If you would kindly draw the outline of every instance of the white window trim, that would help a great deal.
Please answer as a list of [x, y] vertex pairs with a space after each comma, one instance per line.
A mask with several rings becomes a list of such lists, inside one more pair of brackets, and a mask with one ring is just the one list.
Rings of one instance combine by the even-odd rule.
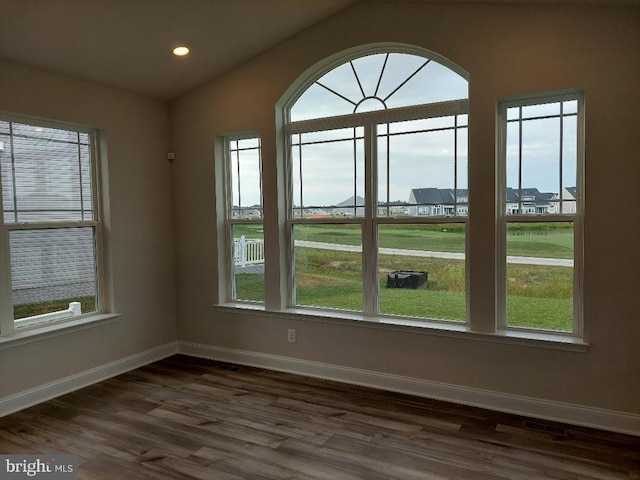
[[[48, 128], [64, 129], [89, 135], [91, 148], [91, 171], [93, 219], [89, 221], [65, 222], [49, 222], [6, 224], [0, 216], [0, 294], [0, 347], [11, 346], [54, 336], [67, 331], [90, 327], [118, 317], [119, 315], [108, 312], [112, 304], [110, 282], [107, 278], [106, 253], [104, 234], [102, 171], [101, 153], [105, 150], [100, 141], [100, 136], [97, 129], [64, 122], [6, 113], [0, 113], [2, 120]], [[67, 318], [53, 318], [43, 321], [33, 317], [14, 320], [11, 281], [11, 261], [9, 249], [9, 232], [15, 230], [25, 230], [47, 228], [94, 227], [96, 283], [96, 311]], [[0, 190], [0, 212], [3, 212], [2, 197]]]
[[113, 313], [105, 313], [95, 314], [79, 316], [60, 322], [51, 322], [40, 326], [36, 329], [22, 329], [7, 335], [0, 336], [0, 350], [38, 341], [46, 340], [46, 339], [112, 323], [117, 321], [121, 314]]
[[590, 344], [574, 336], [560, 335], [542, 331], [525, 331], [505, 330], [492, 333], [482, 332], [474, 332], [469, 326], [459, 322], [442, 322], [402, 317], [384, 317], [380, 316], [372, 317], [355, 312], [350, 312], [342, 310], [318, 309], [304, 307], [278, 310], [267, 309], [262, 306], [239, 303], [213, 304], [217, 312], [252, 316], [258, 320], [266, 317], [282, 320], [300, 320], [325, 324], [338, 325], [377, 330], [394, 331], [413, 334], [420, 334], [465, 340], [469, 340], [563, 351], [578, 352], [586, 352]]
[[230, 163], [229, 150], [230, 142], [239, 140], [255, 138], [261, 139], [260, 132], [251, 130], [217, 137], [215, 141], [214, 159], [221, 158], [219, 162], [215, 161], [215, 188], [218, 193], [216, 212], [217, 216], [218, 276], [218, 295], [217, 304], [230, 304], [234, 303], [240, 305], [264, 307], [265, 302], [257, 302], [235, 298], [235, 292], [233, 244], [233, 225], [239, 224], [243, 225], [247, 224], [264, 225], [264, 201], [262, 197], [262, 219], [233, 219], [230, 214], [233, 201], [232, 196]]
[[[584, 91], [577, 89], [543, 92], [500, 100], [497, 104], [496, 122], [497, 140], [497, 190], [496, 215], [498, 219], [496, 233], [497, 262], [496, 275], [496, 317], [497, 333], [506, 334], [536, 335], [541, 334], [570, 338], [581, 339], [584, 333], [583, 320], [583, 305], [584, 233], [583, 229], [584, 207]], [[577, 164], [576, 179], [578, 196], [575, 200], [575, 212], [543, 215], [521, 214], [505, 214], [506, 198], [506, 154], [507, 132], [507, 108], [529, 106], [568, 100], [577, 100]], [[533, 223], [542, 221], [555, 222], [570, 221], [574, 226], [573, 320], [571, 332], [545, 330], [511, 326], [507, 324], [506, 291], [506, 235], [507, 223]]]
[[[590, 345], [581, 337], [554, 332], [498, 329], [488, 332], [472, 331], [473, 318], [469, 318], [470, 304], [467, 300], [467, 317], [470, 321], [466, 325], [456, 322], [440, 322], [400, 317], [366, 316], [358, 313], [338, 310], [287, 307], [292, 276], [288, 274], [287, 265], [291, 264], [292, 253], [290, 227], [287, 208], [290, 173], [289, 150], [290, 127], [289, 109], [301, 93], [314, 82], [320, 72], [326, 72], [360, 55], [390, 50], [414, 54], [423, 54], [450, 68], [455, 72], [468, 79], [469, 74], [445, 58], [427, 50], [403, 44], [379, 43], [352, 48], [329, 57], [308, 69], [287, 90], [276, 105], [276, 120], [274, 145], [275, 149], [263, 151], [263, 157], [269, 165], [271, 160], [277, 168], [277, 178], [278, 192], [267, 191], [266, 216], [278, 222], [274, 237], [265, 237], [265, 241], [275, 241], [278, 247], [273, 249], [279, 255], [269, 261], [278, 271], [265, 271], [265, 281], [270, 282], [266, 291], [266, 305], [259, 305], [228, 301], [224, 294], [224, 280], [219, 281], [218, 300], [212, 306], [220, 313], [251, 316], [259, 320], [266, 317], [282, 320], [308, 321], [369, 329], [398, 331], [413, 334], [421, 334], [459, 339], [564, 351], [585, 352]], [[335, 127], [351, 126], [355, 115], [378, 115], [383, 112], [366, 112], [334, 118]], [[295, 122], [298, 128], [313, 130], [328, 118]], [[216, 191], [221, 192], [223, 184], [219, 167], [222, 162], [216, 162]], [[217, 219], [219, 228], [225, 216], [218, 197]], [[216, 158], [221, 158], [222, 150], [218, 142], [216, 146]], [[218, 252], [224, 251], [224, 245], [218, 236]], [[467, 299], [470, 291], [469, 272], [467, 268]], [[224, 272], [225, 260], [219, 261], [219, 272]], [[399, 108], [391, 112], [402, 112], [405, 108]], [[499, 202], [495, 202], [496, 208], [502, 208]], [[467, 240], [466, 245], [468, 258], [469, 244]], [[272, 159], [267, 158], [272, 154], [276, 156]], [[268, 209], [278, 209], [274, 213]], [[220, 273], [219, 280], [225, 275]]]
[[[290, 142], [291, 134], [350, 127], [363, 126], [365, 131], [365, 156], [371, 158], [371, 150], [377, 148], [376, 135], [376, 125], [406, 120], [417, 120], [421, 118], [469, 114], [469, 99], [440, 102], [382, 110], [363, 112], [291, 122], [290, 111], [301, 95], [321, 76], [347, 62], [364, 56], [379, 53], [399, 53], [422, 56], [437, 62], [468, 81], [469, 74], [453, 62], [433, 51], [402, 43], [384, 42], [354, 47], [328, 57], [311, 67], [290, 86], [278, 102], [276, 113], [279, 153], [277, 157], [280, 172], [279, 179], [285, 187], [284, 203], [280, 198], [277, 204], [285, 208], [283, 212], [278, 212], [279, 222], [278, 234], [280, 238], [280, 299], [267, 300], [267, 306], [279, 306], [281, 311], [312, 311], [313, 307], [293, 306], [294, 301], [293, 226], [299, 219], [291, 219], [292, 198]], [[368, 172], [365, 159], [365, 206], [366, 218], [373, 219], [365, 225], [364, 219], [355, 218], [347, 223], [362, 222], [363, 236], [363, 250], [377, 254], [366, 242], [371, 242], [379, 224], [394, 224], [396, 220], [375, 216], [377, 192], [373, 192], [372, 173]], [[384, 321], [386, 317], [371, 313], [377, 310], [377, 295], [372, 295], [377, 289], [371, 270], [377, 270], [377, 258], [371, 262], [363, 262], [363, 311], [368, 322]], [[455, 216], [445, 215], [425, 218], [417, 215], [396, 222], [401, 223], [463, 223], [468, 227], [468, 216], [458, 216], [457, 210]], [[455, 330], [459, 324], [468, 325], [469, 319], [470, 271], [467, 265], [465, 272], [466, 317], [464, 323], [460, 322], [435, 319], [431, 322], [452, 325]], [[469, 229], [465, 228], [465, 258], [469, 258]], [[353, 313], [346, 310], [335, 310], [336, 314], [348, 317]], [[430, 322], [432, 320], [421, 318], [408, 321]], [[317, 223], [336, 223], [331, 218], [331, 222], [321, 221]], [[314, 223], [309, 218], [304, 223]], [[333, 310], [325, 309], [328, 313], [333, 314]], [[402, 322], [405, 317], [396, 317]]]
[[[369, 261], [363, 261], [363, 308], [362, 315], [370, 322], [386, 322], [390, 319], [399, 319], [403, 321], [405, 317], [395, 317], [378, 314], [378, 303], [379, 297], [377, 277], [378, 263], [378, 249], [373, 246], [377, 244], [375, 240], [379, 225], [408, 224], [431, 224], [454, 223], [468, 225], [468, 215], [417, 215], [409, 217], [397, 218], [384, 217], [376, 215], [377, 205], [376, 173], [372, 163], [377, 156], [377, 128], [380, 124], [439, 117], [462, 115], [468, 115], [469, 100], [464, 99], [385, 110], [381, 110], [292, 122], [285, 126], [287, 190], [287, 222], [286, 236], [288, 248], [287, 276], [288, 284], [287, 308], [295, 310], [333, 310], [296, 305], [295, 295], [294, 246], [293, 230], [295, 225], [314, 224], [348, 224], [361, 226], [363, 242], [362, 248], [363, 252], [369, 252]], [[353, 127], [360, 127], [364, 128], [365, 188], [365, 216], [348, 219], [317, 219], [295, 218], [291, 215], [293, 202], [292, 163], [290, 155], [291, 147], [291, 135]], [[466, 315], [464, 321], [456, 321], [416, 317], [407, 317], [408, 322], [428, 322], [435, 324], [467, 325], [469, 321], [469, 269], [465, 268]], [[468, 228], [465, 228], [465, 257], [468, 258]], [[336, 311], [348, 316], [360, 313], [336, 309]]]

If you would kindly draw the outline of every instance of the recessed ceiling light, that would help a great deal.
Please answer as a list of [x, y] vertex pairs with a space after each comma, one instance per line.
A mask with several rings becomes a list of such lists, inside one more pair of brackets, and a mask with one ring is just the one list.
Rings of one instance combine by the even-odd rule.
[[187, 46], [177, 46], [172, 51], [175, 56], [179, 56], [180, 57], [185, 56], [189, 54], [190, 50]]

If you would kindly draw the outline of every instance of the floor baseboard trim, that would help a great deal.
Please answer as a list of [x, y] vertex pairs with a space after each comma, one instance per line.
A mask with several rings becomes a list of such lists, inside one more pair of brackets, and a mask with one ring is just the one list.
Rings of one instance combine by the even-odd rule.
[[402, 376], [286, 357], [183, 341], [178, 341], [178, 352], [186, 355], [291, 373], [424, 397], [546, 420], [640, 436], [640, 415], [631, 414], [603, 409], [526, 397]]
[[178, 343], [174, 341], [97, 367], [15, 394], [0, 399], [0, 417], [4, 416], [82, 388], [143, 366], [178, 353]]

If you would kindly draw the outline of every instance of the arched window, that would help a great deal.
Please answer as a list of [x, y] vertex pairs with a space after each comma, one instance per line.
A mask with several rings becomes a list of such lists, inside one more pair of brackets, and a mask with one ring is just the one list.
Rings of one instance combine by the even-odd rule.
[[458, 321], [466, 320], [465, 266], [466, 222], [468, 207], [467, 172], [467, 141], [468, 83], [465, 72], [440, 56], [420, 49], [404, 47], [352, 52], [308, 75], [285, 107], [285, 127], [287, 147], [288, 221], [292, 251], [290, 267], [292, 305], [357, 311], [369, 316], [388, 315]]
[[290, 109], [290, 118], [292, 122], [310, 119], [411, 106], [428, 104], [468, 98], [468, 82], [461, 74], [430, 58], [419, 55], [395, 52], [367, 54], [347, 61], [333, 68], [309, 85], [297, 99]]

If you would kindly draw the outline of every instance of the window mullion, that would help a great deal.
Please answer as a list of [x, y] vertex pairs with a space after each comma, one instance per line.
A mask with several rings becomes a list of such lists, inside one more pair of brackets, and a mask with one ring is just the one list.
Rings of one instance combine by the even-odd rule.
[[[225, 161], [222, 162], [224, 185], [224, 215], [226, 219], [224, 230], [226, 241], [224, 245], [225, 260], [224, 265], [224, 280], [219, 291], [224, 293], [225, 297], [218, 300], [226, 302], [235, 300], [235, 282], [233, 278], [234, 273], [233, 268], [234, 247], [233, 228], [233, 205], [234, 201], [233, 194], [233, 185], [231, 184], [233, 177], [233, 152], [231, 151], [234, 141], [237, 147], [237, 140], [225, 139], [223, 156]], [[237, 206], [241, 206], [240, 201]]]
[[[263, 176], [262, 172], [264, 171], [263, 166], [262, 153], [258, 159], [258, 168], [260, 173], [259, 184], [259, 189], [260, 207], [261, 205], [260, 212], [260, 217], [263, 222], [264, 220], [264, 197], [263, 180]], [[258, 147], [260, 152], [262, 152], [262, 140], [259, 136], [258, 141]]]
[[[385, 156], [385, 162], [386, 194], [386, 217], [389, 218], [390, 216], [390, 211], [389, 204], [391, 200], [390, 193], [390, 179], [391, 177], [390, 160], [391, 143], [390, 141], [391, 137], [390, 132], [390, 125], [391, 124], [387, 123], [385, 129], [385, 140], [386, 144], [385, 149], [386, 149]], [[379, 165], [378, 159], [376, 162], [376, 166]], [[376, 146], [378, 141], [376, 137]], [[377, 135], [377, 129], [376, 132]], [[376, 170], [377, 173], [377, 167]]]
[[81, 186], [79, 190], [80, 202], [80, 216], [82, 220], [85, 220], [84, 192], [82, 186], [83, 182], [82, 165], [82, 154], [80, 138], [80, 134], [78, 131], [76, 134], [77, 144], [78, 166], [78, 172]]
[[[1, 230], [0, 247], [0, 335], [8, 335], [14, 331], [11, 282], [10, 278], [11, 272], [11, 265], [9, 251], [9, 230], [3, 225]], [[2, 193], [0, 189], [0, 207], [2, 206]], [[2, 209], [0, 208], [0, 221], [2, 218]]]
[[364, 145], [365, 153], [365, 216], [363, 232], [362, 264], [363, 268], [363, 311], [365, 315], [374, 316], [378, 314], [378, 284], [377, 279], [378, 263], [377, 226], [376, 221], [377, 193], [375, 187], [377, 183], [377, 137], [376, 124], [370, 123], [365, 125], [364, 132], [365, 140]]
[[564, 102], [560, 102], [559, 130], [559, 183], [558, 187], [559, 197], [559, 213], [563, 213], [563, 165], [564, 157], [563, 153], [564, 147]]
[[14, 220], [17, 224], [18, 220], [18, 213], [17, 190], [17, 186], [15, 170], [15, 152], [14, 141], [13, 126], [13, 122], [9, 122], [9, 134], [11, 153], [11, 173], [12, 195], [13, 204]]
[[584, 97], [580, 96], [577, 100], [577, 159], [576, 172], [577, 176], [576, 189], [574, 231], [574, 282], [573, 307], [574, 311], [573, 328], [573, 334], [577, 337], [582, 337], [584, 332], [583, 321], [583, 308], [584, 302], [583, 295], [584, 241], [584, 228], [583, 224], [584, 212], [583, 194], [584, 190], [584, 110]]
[[458, 204], [458, 115], [454, 115], [454, 127], [453, 131], [454, 135], [453, 146], [454, 163], [453, 167], [454, 189], [453, 194], [454, 202], [453, 200], [454, 216], [458, 215], [457, 214]]
[[[506, 149], [508, 125], [507, 118], [507, 107], [503, 105], [498, 112], [498, 147], [497, 158], [499, 159], [498, 172], [498, 197], [496, 217], [497, 217], [497, 229], [495, 238], [496, 244], [496, 316], [497, 318], [495, 324], [499, 330], [507, 327], [506, 312], [506, 242], [507, 220], [506, 207], [507, 203], [506, 164], [507, 149]], [[473, 325], [472, 317], [469, 318], [472, 331]], [[518, 184], [518, 193], [521, 187]]]
[[518, 109], [519, 114], [518, 119], [518, 160], [518, 213], [523, 214], [522, 189], [523, 189], [522, 184], [522, 147], [523, 141], [522, 137], [523, 131], [522, 105]]
[[235, 158], [236, 180], [237, 185], [236, 186], [238, 194], [238, 215], [243, 218], [242, 197], [241, 181], [240, 172], [240, 154], [238, 144], [238, 140], [234, 140], [235, 146], [236, 146], [234, 154]]
[[[0, 334], [4, 335], [14, 331], [12, 304], [12, 298], [10, 275], [10, 257], [8, 249], [9, 247], [9, 235], [8, 230], [4, 224], [4, 211], [3, 200], [2, 183], [0, 180]], [[5, 151], [0, 149], [0, 158]]]
[[304, 206], [303, 203], [303, 186], [304, 182], [303, 178], [302, 157], [302, 134], [297, 134], [298, 140], [297, 138], [298, 158], [298, 166], [300, 183], [299, 192], [294, 192], [299, 194], [299, 206], [300, 218], [304, 217], [302, 214]]
[[81, 227], [92, 227], [96, 228], [99, 226], [99, 222], [91, 220], [85, 221], [59, 221], [24, 223], [10, 223], [5, 225], [9, 231], [26, 230], [35, 230], [58, 229], [65, 229]]
[[[95, 258], [95, 264], [97, 285], [96, 286], [96, 310], [100, 312], [109, 311], [113, 311], [112, 292], [112, 286], [107, 280], [108, 275], [106, 254], [108, 250], [106, 246], [106, 241], [103, 227], [102, 226], [104, 221], [102, 209], [100, 207], [102, 204], [102, 197], [101, 158], [99, 144], [99, 134], [95, 131], [89, 132], [89, 150], [90, 160], [89, 164], [91, 192], [90, 193], [92, 222], [94, 226]], [[84, 208], [84, 197], [82, 207]]]

